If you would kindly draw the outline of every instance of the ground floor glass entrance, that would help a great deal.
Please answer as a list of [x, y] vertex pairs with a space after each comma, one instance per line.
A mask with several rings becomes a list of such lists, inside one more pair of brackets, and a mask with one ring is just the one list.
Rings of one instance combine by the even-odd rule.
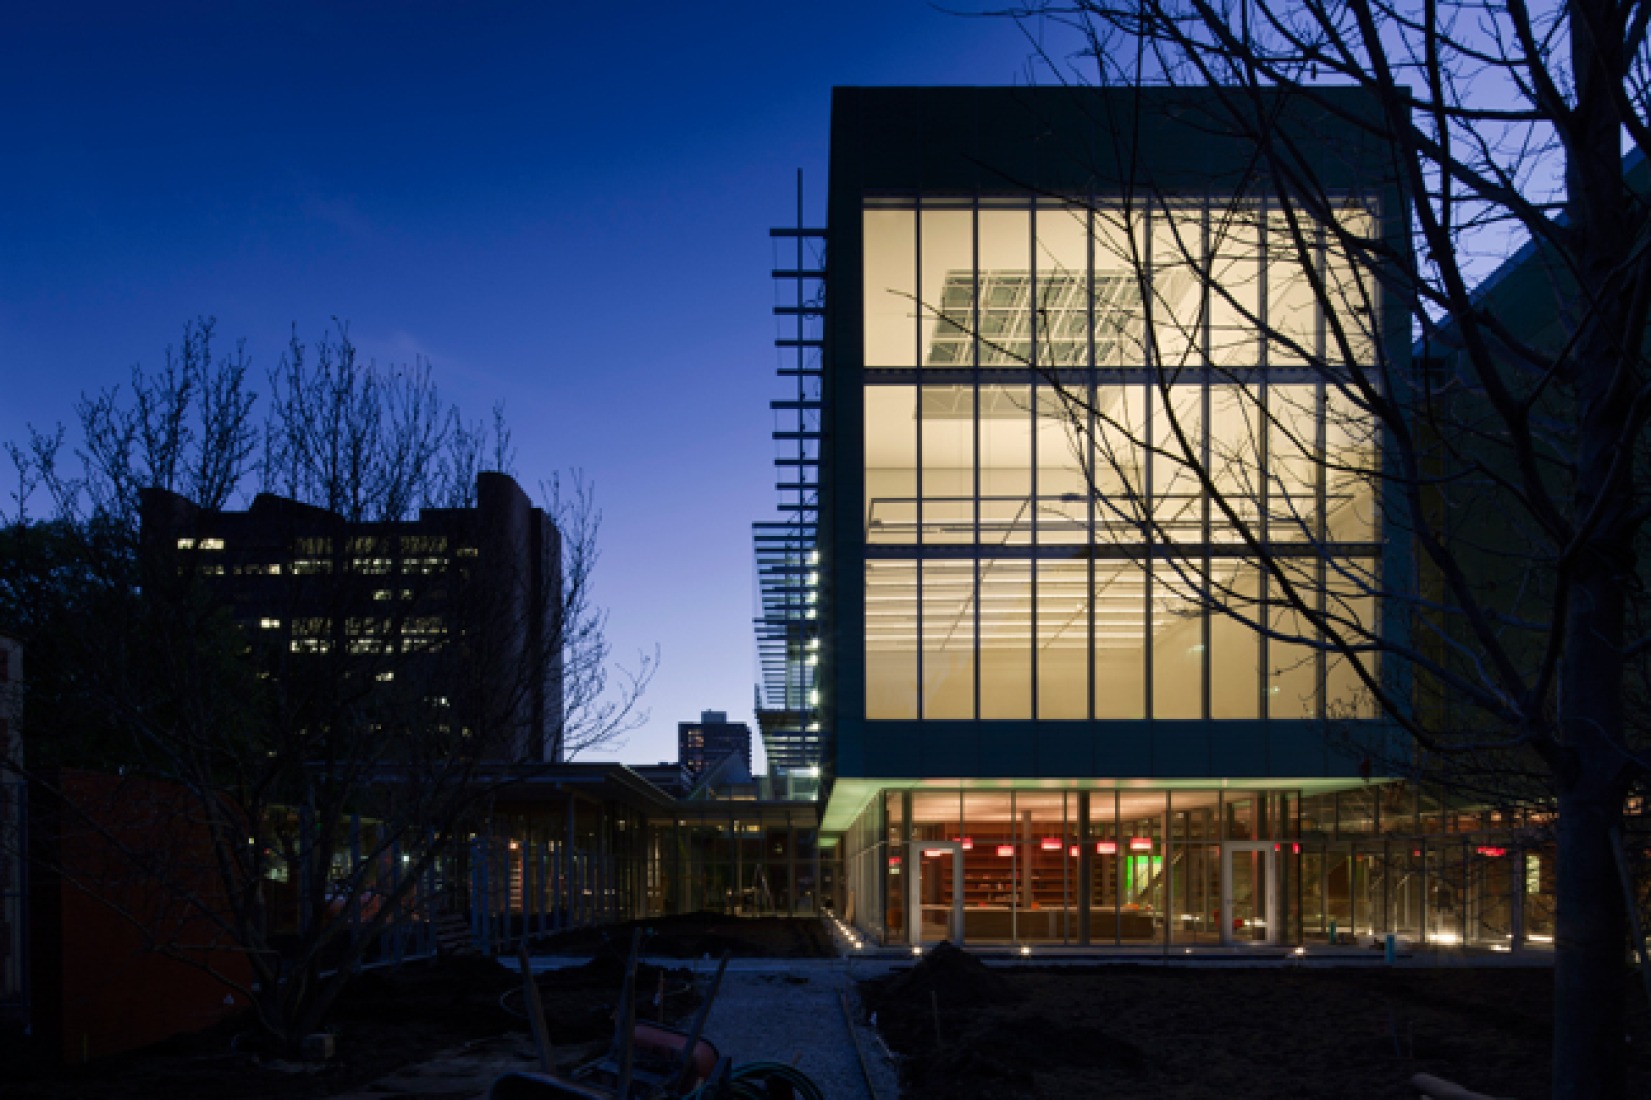
[[1504, 812], [1439, 809], [1440, 803], [1399, 782], [1384, 786], [1382, 811], [1374, 811], [1373, 784], [1337, 794], [1258, 789], [886, 790], [872, 800], [840, 845], [841, 909], [872, 936], [887, 944], [930, 943], [947, 938], [977, 945], [1040, 944], [1075, 946], [1246, 946], [1365, 941], [1390, 933], [1414, 943], [1518, 947], [1551, 943], [1552, 856], [1522, 816], [1520, 848], [1507, 839], [1516, 823]]

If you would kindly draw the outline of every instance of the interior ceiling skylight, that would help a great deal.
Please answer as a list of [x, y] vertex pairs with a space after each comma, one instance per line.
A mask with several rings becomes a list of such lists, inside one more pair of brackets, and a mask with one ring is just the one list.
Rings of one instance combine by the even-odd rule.
[[[1015, 367], [1032, 365], [1035, 330], [1039, 366], [1080, 367], [1089, 365], [1089, 290], [1093, 287], [1095, 363], [1110, 364], [1126, 360], [1126, 346], [1138, 347], [1142, 313], [1139, 279], [1132, 274], [1102, 274], [1090, 279], [1079, 273], [1059, 270], [994, 269], [981, 272], [978, 281], [970, 269], [954, 269], [945, 275], [925, 363], [928, 367], [968, 367], [974, 365], [973, 339], [978, 324], [980, 367]], [[1035, 285], [1037, 309], [1031, 309]], [[979, 291], [977, 323], [975, 292]]]

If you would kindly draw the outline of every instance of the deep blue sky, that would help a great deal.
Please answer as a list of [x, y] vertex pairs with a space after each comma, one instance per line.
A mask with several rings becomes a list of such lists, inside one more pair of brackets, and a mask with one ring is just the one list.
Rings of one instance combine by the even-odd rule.
[[775, 395], [769, 226], [793, 219], [795, 170], [805, 171], [811, 223], [822, 212], [831, 86], [839, 84], [1024, 84], [1029, 47], [1011, 24], [949, 15], [919, 0], [821, 2], [557, 4], [279, 2], [53, 3], [13, 6], [0, 20], [0, 440], [70, 419], [76, 396], [125, 381], [132, 363], [155, 366], [190, 317], [216, 315], [221, 337], [245, 339], [259, 373], [275, 363], [292, 325], [312, 340], [337, 316], [380, 364], [430, 358], [439, 386], [474, 419], [505, 401], [524, 485], [575, 466], [594, 480], [606, 521], [596, 597], [611, 609], [610, 638], [622, 655], [659, 645], [663, 663], [649, 696], [652, 720], [613, 756], [643, 762], [675, 758], [675, 723], [709, 707], [749, 720], [755, 679], [750, 521], [774, 516], [768, 399]]

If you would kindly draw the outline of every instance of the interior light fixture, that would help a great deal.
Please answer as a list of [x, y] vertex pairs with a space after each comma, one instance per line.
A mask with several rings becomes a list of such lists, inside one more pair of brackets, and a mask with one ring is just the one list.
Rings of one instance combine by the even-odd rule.
[[996, 852], [997, 856], [1005, 858], [1011, 858], [1014, 854], [1014, 849], [1013, 845], [1007, 844], [997, 845]]
[[1129, 848], [1131, 852], [1152, 852], [1154, 844], [1153, 839], [1149, 837], [1131, 837], [1129, 844]]
[[1112, 840], [1104, 840], [1096, 842], [1096, 853], [1100, 855], [1116, 855], [1118, 851], [1118, 845], [1116, 841]]

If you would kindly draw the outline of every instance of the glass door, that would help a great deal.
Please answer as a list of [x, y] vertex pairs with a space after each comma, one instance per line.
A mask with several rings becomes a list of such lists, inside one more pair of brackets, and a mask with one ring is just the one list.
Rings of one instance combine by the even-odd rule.
[[911, 925], [911, 944], [936, 943], [946, 939], [961, 946], [963, 939], [963, 893], [957, 888], [963, 877], [963, 844], [956, 841], [915, 840], [910, 842], [907, 865], [910, 869], [908, 880], [908, 912], [914, 915]]
[[1278, 867], [1278, 845], [1271, 842], [1238, 841], [1223, 843], [1221, 865], [1221, 903], [1217, 915], [1222, 944], [1232, 946], [1261, 944], [1278, 945], [1283, 942], [1283, 909]]

